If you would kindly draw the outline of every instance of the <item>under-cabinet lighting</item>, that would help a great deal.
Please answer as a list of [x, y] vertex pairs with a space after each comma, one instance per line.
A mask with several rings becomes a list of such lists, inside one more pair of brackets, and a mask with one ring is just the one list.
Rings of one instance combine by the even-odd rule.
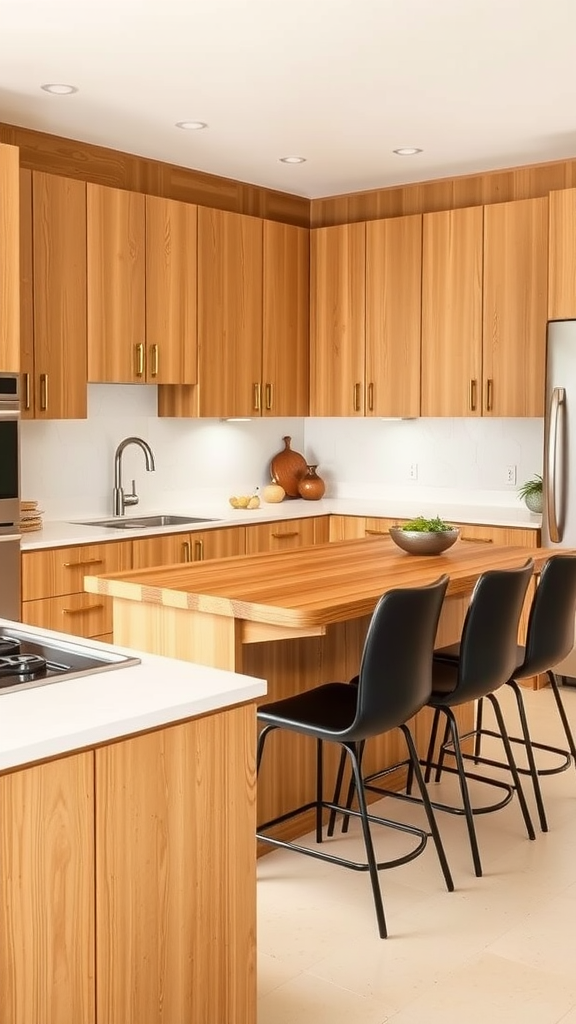
[[287, 164], [300, 164], [306, 162], [306, 158], [299, 156], [286, 156], [278, 159], [279, 161]]
[[200, 130], [204, 129], [208, 127], [207, 123], [200, 121], [178, 121], [175, 126], [183, 130], [188, 130], [193, 131]]
[[405, 147], [401, 148], [395, 149], [393, 151], [394, 154], [404, 156], [410, 156], [415, 155], [424, 151], [420, 148], [412, 147]]
[[49, 83], [41, 85], [41, 89], [51, 94], [58, 95], [69, 95], [78, 92], [78, 87], [68, 84]]

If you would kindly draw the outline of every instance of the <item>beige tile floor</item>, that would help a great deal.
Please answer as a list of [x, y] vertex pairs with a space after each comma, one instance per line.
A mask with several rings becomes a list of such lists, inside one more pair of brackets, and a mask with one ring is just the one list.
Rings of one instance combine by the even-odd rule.
[[[378, 936], [368, 876], [286, 851], [275, 851], [259, 861], [258, 902], [259, 987], [258, 1024], [517, 1024], [576, 1024], [576, 772], [573, 767], [563, 774], [542, 779], [550, 832], [540, 833], [528, 779], [524, 785], [538, 835], [535, 842], [528, 841], [516, 801], [501, 811], [475, 818], [485, 876], [474, 877], [463, 819], [443, 813], [438, 816], [457, 891], [446, 893], [432, 844], [415, 862], [380, 873], [389, 937], [382, 941]], [[550, 690], [525, 693], [533, 736], [562, 745], [562, 735]], [[379, 806], [388, 817], [421, 821], [421, 809], [389, 798]], [[377, 849], [383, 859], [406, 842], [397, 832], [376, 829]], [[562, 696], [576, 732], [576, 688], [565, 688]], [[362, 850], [356, 827], [348, 838], [335, 840], [334, 848]], [[442, 784], [444, 794], [452, 792], [452, 779]]]

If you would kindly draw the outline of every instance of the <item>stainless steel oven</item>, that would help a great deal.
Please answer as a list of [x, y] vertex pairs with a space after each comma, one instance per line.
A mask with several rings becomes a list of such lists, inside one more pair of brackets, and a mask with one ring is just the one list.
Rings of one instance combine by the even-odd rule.
[[19, 376], [13, 373], [0, 373], [0, 617], [16, 620], [20, 619], [21, 586], [20, 581], [20, 463], [19, 440], [20, 407], [19, 392]]

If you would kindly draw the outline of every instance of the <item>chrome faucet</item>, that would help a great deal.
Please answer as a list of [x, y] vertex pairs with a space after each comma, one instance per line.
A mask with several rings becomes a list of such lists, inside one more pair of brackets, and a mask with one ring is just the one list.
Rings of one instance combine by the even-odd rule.
[[135, 480], [132, 481], [132, 492], [125, 494], [122, 484], [122, 455], [127, 446], [134, 444], [140, 447], [144, 453], [147, 472], [155, 471], [155, 461], [153, 453], [147, 442], [138, 437], [127, 437], [119, 443], [115, 453], [114, 462], [113, 514], [115, 516], [123, 516], [126, 507], [138, 504], [139, 498], [135, 490]]

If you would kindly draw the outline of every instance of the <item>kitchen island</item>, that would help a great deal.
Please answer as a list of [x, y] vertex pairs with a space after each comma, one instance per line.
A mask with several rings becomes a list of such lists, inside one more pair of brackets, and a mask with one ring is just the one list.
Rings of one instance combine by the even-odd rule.
[[[143, 654], [141, 664], [0, 695], [0, 1024], [205, 1024], [209, 1021], [255, 1024], [255, 700], [266, 691], [263, 680]], [[41, 638], [67, 637], [44, 630], [33, 630]], [[109, 646], [77, 639], [90, 650]]]
[[[268, 682], [268, 699], [276, 700], [329, 680], [347, 679], [356, 673], [370, 617], [380, 595], [389, 589], [427, 584], [447, 572], [450, 581], [437, 636], [439, 645], [458, 639], [472, 587], [481, 573], [487, 569], [516, 567], [533, 557], [537, 571], [552, 552], [540, 548], [504, 547], [459, 541], [441, 556], [415, 557], [398, 550], [389, 537], [375, 537], [314, 546], [286, 552], [221, 559], [198, 565], [174, 565], [84, 579], [88, 591], [113, 597], [114, 640], [124, 646], [142, 649], [265, 678]], [[271, 819], [313, 798], [315, 748], [306, 738], [285, 733], [269, 744], [267, 764], [258, 786], [258, 820]], [[394, 733], [373, 741], [366, 752], [367, 771], [395, 763], [402, 747]], [[429, 720], [428, 709], [422, 709], [414, 724], [417, 745], [423, 749]], [[292, 821], [279, 827], [278, 834], [289, 837], [308, 825]], [[459, 709], [461, 725], [471, 724], [472, 708]], [[332, 784], [327, 771], [327, 791]]]

